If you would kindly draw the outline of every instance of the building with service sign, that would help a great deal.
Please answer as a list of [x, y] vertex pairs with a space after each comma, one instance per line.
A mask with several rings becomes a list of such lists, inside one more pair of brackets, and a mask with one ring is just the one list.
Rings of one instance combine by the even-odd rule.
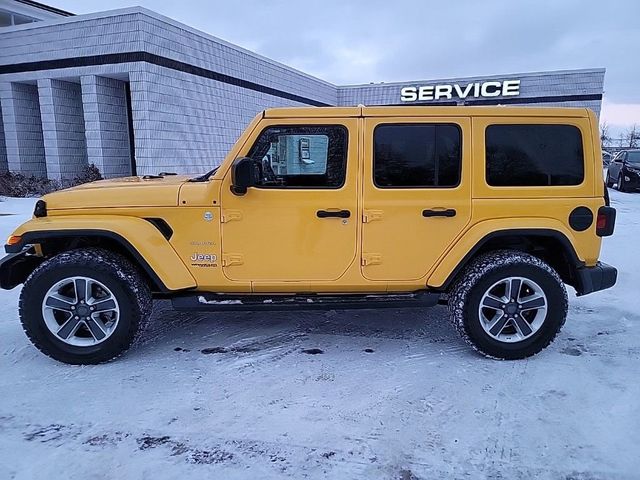
[[[162, 172], [197, 173], [218, 165], [252, 117], [265, 108], [284, 106], [412, 105], [506, 105], [587, 107], [600, 113], [605, 70], [601, 68], [392, 83], [337, 86], [224, 41], [146, 9], [132, 8], [78, 16], [32, 1], [0, 1], [0, 64], [0, 169], [61, 180], [72, 178], [89, 163], [97, 165], [105, 177]], [[303, 147], [297, 145], [299, 158], [304, 157]], [[300, 166], [311, 170], [319, 166]], [[309, 144], [304, 148], [322, 147]]]

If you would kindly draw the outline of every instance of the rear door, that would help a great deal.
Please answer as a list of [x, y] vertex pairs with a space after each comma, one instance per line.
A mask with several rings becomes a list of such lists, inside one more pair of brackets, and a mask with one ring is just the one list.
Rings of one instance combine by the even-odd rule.
[[363, 277], [372, 280], [411, 282], [425, 277], [471, 219], [471, 201], [470, 160], [471, 156], [470, 119], [465, 117], [420, 118], [367, 117], [364, 121], [364, 154], [362, 262]]

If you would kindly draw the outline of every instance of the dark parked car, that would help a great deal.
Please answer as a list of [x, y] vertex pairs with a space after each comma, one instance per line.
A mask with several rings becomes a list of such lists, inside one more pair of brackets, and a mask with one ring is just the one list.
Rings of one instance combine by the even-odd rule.
[[613, 157], [614, 156], [610, 153], [606, 151], [602, 151], [603, 164], [604, 166], [608, 166], [610, 163]]
[[616, 183], [618, 190], [625, 192], [640, 189], [640, 149], [619, 152], [613, 159], [608, 166], [606, 178], [606, 183], [608, 187], [613, 187]]

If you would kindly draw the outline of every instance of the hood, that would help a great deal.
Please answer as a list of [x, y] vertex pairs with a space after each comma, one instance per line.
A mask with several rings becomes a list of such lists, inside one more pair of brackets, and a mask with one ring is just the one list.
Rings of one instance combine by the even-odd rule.
[[172, 175], [161, 177], [128, 177], [98, 181], [85, 184], [45, 195], [43, 199], [47, 205], [47, 210], [73, 209], [111, 207], [177, 206], [180, 187], [189, 180], [190, 176], [183, 176]]

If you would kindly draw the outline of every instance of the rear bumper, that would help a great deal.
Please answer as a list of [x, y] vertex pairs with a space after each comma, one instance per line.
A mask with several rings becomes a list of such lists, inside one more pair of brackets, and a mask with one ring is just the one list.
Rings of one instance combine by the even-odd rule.
[[617, 276], [617, 269], [603, 262], [599, 262], [593, 267], [582, 267], [576, 270], [577, 278], [576, 290], [578, 296], [584, 295], [609, 288], [616, 284]]

